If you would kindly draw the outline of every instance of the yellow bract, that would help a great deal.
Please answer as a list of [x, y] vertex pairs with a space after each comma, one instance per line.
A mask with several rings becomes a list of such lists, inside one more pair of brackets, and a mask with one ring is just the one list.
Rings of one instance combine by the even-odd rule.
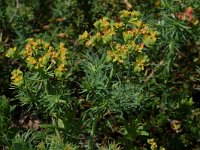
[[98, 21], [95, 22], [94, 25], [95, 26], [97, 30], [101, 31], [105, 30], [109, 28], [110, 24], [108, 20], [109, 19], [104, 17]]
[[157, 145], [153, 138], [152, 139], [148, 139], [147, 142], [147, 143], [151, 145], [151, 147], [150, 145], [151, 150], [156, 150], [157, 149]]
[[116, 29], [122, 28], [126, 25], [122, 22], [116, 22], [115, 21], [114, 26]]
[[86, 31], [83, 33], [84, 34], [79, 37], [83, 40], [86, 40], [88, 36], [88, 32]]
[[148, 63], [148, 56], [147, 55], [141, 56], [143, 55], [139, 55], [136, 59], [136, 62], [134, 64], [134, 71], [136, 72], [140, 72], [144, 70], [144, 67], [148, 65], [147, 61]]
[[[157, 150], [157, 146], [158, 148], [157, 144], [153, 138], [149, 139], [147, 139], [147, 143], [150, 144], [150, 149], [153, 150]], [[160, 145], [159, 150], [165, 150], [165, 149], [162, 145], [161, 147]]]
[[170, 124], [172, 129], [177, 133], [181, 132], [182, 131], [181, 127], [182, 125], [181, 121], [175, 120], [170, 120]]
[[16, 52], [16, 47], [12, 48], [11, 48], [7, 51], [6, 56], [6, 57], [11, 58], [15, 57], [14, 56], [15, 50]]
[[12, 75], [11, 80], [12, 80], [12, 84], [19, 87], [20, 86], [24, 83], [23, 78], [23, 72], [19, 69], [15, 69], [17, 70], [13, 70], [11, 74]]

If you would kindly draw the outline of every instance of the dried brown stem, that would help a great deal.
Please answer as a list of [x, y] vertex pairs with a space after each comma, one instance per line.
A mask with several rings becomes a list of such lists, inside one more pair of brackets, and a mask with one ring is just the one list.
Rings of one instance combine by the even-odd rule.
[[132, 8], [132, 4], [127, 0], [124, 0], [124, 2], [126, 5], [127, 10], [130, 10]]

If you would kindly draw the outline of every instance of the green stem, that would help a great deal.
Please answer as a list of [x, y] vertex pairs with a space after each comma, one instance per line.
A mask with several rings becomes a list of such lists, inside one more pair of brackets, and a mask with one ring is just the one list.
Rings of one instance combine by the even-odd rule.
[[47, 84], [47, 80], [44, 80], [43, 82], [44, 84], [44, 89], [45, 87], [44, 91], [45, 89], [45, 94], [48, 95], [48, 89]]
[[95, 135], [96, 126], [98, 118], [96, 117], [95, 116], [93, 123], [92, 124], [92, 128], [90, 137], [88, 145], [89, 150], [93, 150], [94, 145], [93, 140], [93, 139]]
[[53, 117], [52, 116], [52, 121], [54, 128], [55, 126], [55, 131], [56, 135], [60, 142], [61, 140], [62, 142], [62, 139], [59, 132], [56, 127], [57, 126], [55, 121]]

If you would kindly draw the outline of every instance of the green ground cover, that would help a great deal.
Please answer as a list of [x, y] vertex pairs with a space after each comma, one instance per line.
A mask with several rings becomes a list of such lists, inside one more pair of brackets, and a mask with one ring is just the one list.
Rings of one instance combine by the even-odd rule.
[[44, 1], [34, 0], [30, 1], [24, 0], [0, 0], [0, 149], [7, 150], [99, 150], [195, 150], [200, 149], [200, 47], [200, 1], [196, 0], [48, 0]]

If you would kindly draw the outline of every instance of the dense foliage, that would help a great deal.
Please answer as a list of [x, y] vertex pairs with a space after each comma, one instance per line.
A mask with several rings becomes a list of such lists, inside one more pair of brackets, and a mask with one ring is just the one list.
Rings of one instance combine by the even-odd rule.
[[106, 150], [177, 150], [200, 149], [200, 144], [200, 39], [200, 1], [196, 0], [93, 0], [48, 0], [44, 1], [34, 0], [30, 1], [22, 0], [0, 0], [0, 126], [0, 149], [8, 150], [65, 150], [93, 149]]

